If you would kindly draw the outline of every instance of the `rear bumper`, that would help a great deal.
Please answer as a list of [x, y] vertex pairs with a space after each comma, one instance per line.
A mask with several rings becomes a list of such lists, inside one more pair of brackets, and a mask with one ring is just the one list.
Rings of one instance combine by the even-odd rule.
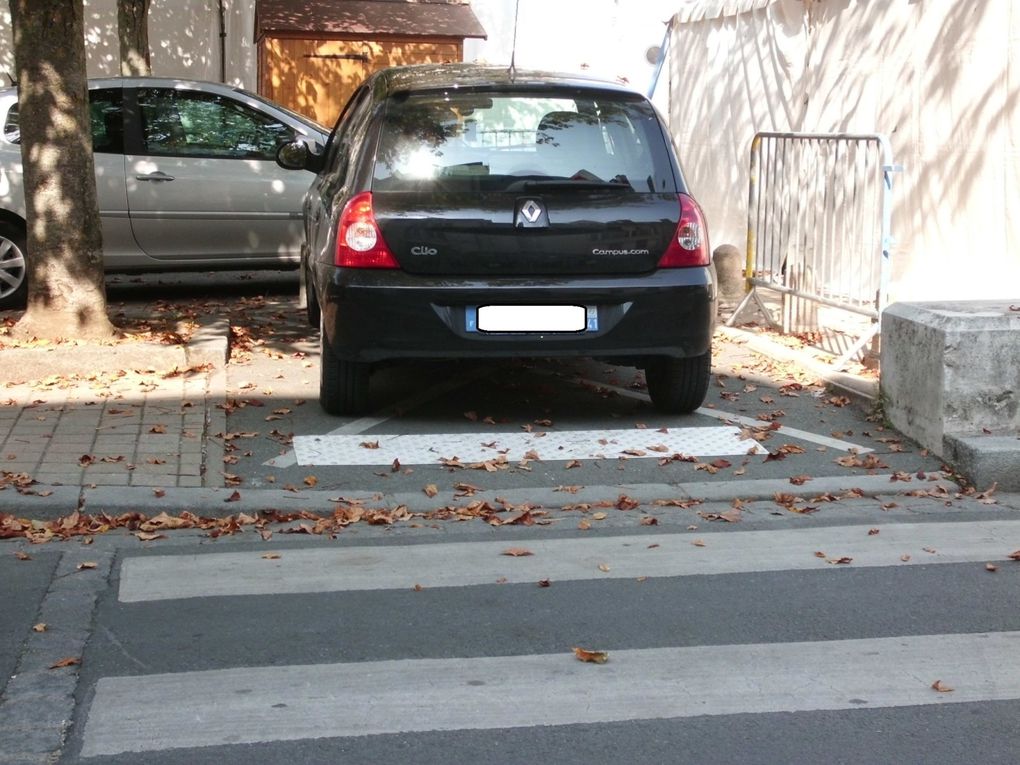
[[[643, 275], [621, 277], [461, 278], [411, 275], [401, 271], [342, 269], [320, 264], [316, 273], [326, 338], [337, 356], [348, 361], [373, 362], [394, 359], [435, 358], [479, 358], [592, 356], [629, 357], [660, 355], [679, 357], [699, 355], [709, 350], [716, 311], [716, 286], [709, 268], [665, 269]], [[598, 330], [575, 333], [492, 334], [468, 331], [468, 307], [494, 304], [517, 305], [584, 305], [598, 308]]]

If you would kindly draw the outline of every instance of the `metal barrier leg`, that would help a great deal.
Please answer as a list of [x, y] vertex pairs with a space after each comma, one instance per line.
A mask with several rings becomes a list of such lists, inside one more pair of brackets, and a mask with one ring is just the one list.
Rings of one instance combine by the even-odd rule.
[[778, 329], [782, 326], [773, 318], [771, 313], [758, 294], [757, 287], [752, 287], [751, 291], [747, 293], [743, 299], [725, 323], [725, 326], [731, 327], [735, 325], [741, 313], [745, 311], [749, 304], [753, 301], [757, 309], [772, 328]]
[[725, 323], [725, 326], [733, 326], [740, 315], [747, 306], [751, 300], [755, 298], [756, 294], [754, 289], [753, 289], [747, 293], [738, 305], [729, 318]]
[[876, 323], [871, 329], [862, 336], [841, 356], [834, 362], [835, 369], [842, 370], [849, 362], [856, 355], [877, 335], [880, 329], [880, 325]]

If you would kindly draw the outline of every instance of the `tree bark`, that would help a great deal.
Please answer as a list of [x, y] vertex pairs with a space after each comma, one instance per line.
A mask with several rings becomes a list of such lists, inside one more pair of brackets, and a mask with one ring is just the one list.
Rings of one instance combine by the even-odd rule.
[[147, 76], [151, 74], [150, 51], [148, 33], [147, 16], [150, 0], [118, 0], [118, 30], [121, 65], [121, 74], [125, 76]]
[[83, 0], [10, 0], [18, 87], [20, 132], [27, 220], [27, 310], [14, 329], [20, 337], [94, 339], [112, 337], [114, 329], [107, 315], [101, 235], [92, 147], [85, 60]]

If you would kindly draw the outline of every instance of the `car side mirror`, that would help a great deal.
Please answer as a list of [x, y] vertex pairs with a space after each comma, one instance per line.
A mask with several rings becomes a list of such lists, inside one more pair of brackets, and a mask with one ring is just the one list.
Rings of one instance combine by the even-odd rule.
[[303, 170], [308, 168], [310, 153], [307, 145], [303, 142], [298, 140], [285, 143], [278, 148], [276, 154], [276, 161], [278, 165], [285, 169], [294, 170]]

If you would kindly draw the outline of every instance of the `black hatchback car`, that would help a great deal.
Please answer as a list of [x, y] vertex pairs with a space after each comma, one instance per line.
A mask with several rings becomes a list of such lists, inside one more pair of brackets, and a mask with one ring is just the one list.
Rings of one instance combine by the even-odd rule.
[[665, 127], [647, 98], [614, 84], [581, 78], [469, 65], [437, 65], [386, 69], [368, 78], [348, 102], [321, 156], [311, 155], [303, 142], [283, 146], [277, 159], [284, 167], [309, 169], [318, 173], [304, 201], [306, 238], [302, 272], [310, 322], [321, 325], [320, 404], [330, 414], [356, 414], [368, 408], [370, 373], [374, 364], [402, 359], [591, 356], [644, 368], [651, 400], [661, 411], [690, 412], [702, 404], [709, 382], [716, 289], [704, 216], [685, 184]]

